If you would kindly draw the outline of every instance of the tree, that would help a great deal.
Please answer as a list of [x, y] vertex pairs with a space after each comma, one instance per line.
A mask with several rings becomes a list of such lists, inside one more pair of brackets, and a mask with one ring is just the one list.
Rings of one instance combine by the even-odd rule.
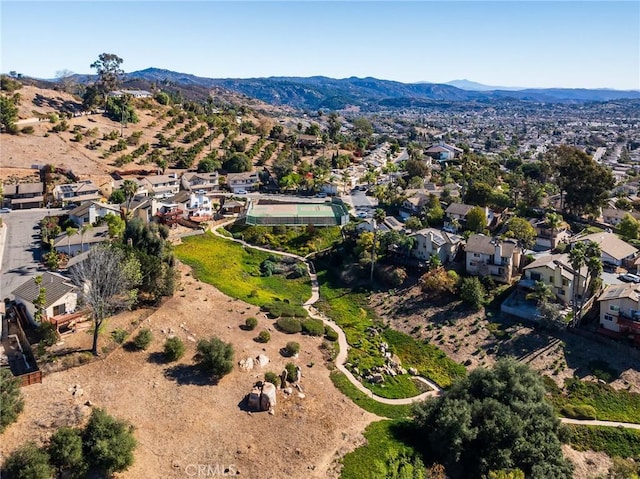
[[67, 427], [61, 427], [51, 436], [47, 449], [53, 465], [57, 467], [59, 472], [66, 477], [79, 478], [85, 477], [87, 470], [87, 465], [84, 459], [82, 440], [82, 432], [78, 429]]
[[409, 177], [418, 177], [422, 179], [427, 176], [429, 171], [428, 167], [424, 161], [418, 159], [414, 159], [410, 158], [410, 159], [406, 161], [405, 168]]
[[84, 236], [86, 232], [91, 230], [93, 228], [92, 225], [88, 224], [84, 224], [80, 229], [81, 241], [81, 252], [85, 251], [84, 250]]
[[214, 155], [208, 155], [204, 159], [200, 160], [197, 166], [197, 172], [206, 172], [208, 173], [213, 172], [217, 169], [221, 167], [220, 161], [216, 159], [217, 153]]
[[78, 288], [79, 294], [83, 302], [90, 310], [93, 323], [93, 337], [92, 354], [97, 355], [98, 336], [103, 323], [106, 318], [122, 310], [130, 308], [136, 300], [137, 294], [135, 287], [141, 280], [140, 265], [139, 261], [131, 256], [126, 256], [124, 252], [108, 245], [101, 245], [90, 250], [88, 257], [83, 261], [74, 266], [71, 271], [71, 279]]
[[231, 343], [226, 343], [214, 335], [209, 340], [203, 339], [199, 340], [197, 344], [197, 352], [194, 359], [202, 370], [211, 377], [218, 380], [233, 370], [233, 363], [234, 351]]
[[[574, 281], [573, 288], [573, 305], [572, 325], [578, 324], [580, 319], [579, 315], [582, 305], [585, 301], [589, 284], [602, 273], [601, 252], [599, 244], [592, 241], [583, 242], [584, 241], [574, 242], [569, 253], [569, 260], [573, 270]], [[586, 266], [587, 272], [584, 284], [580, 285], [581, 269]], [[581, 291], [578, 290], [581, 285]]]
[[125, 196], [126, 202], [127, 213], [129, 212], [131, 204], [139, 188], [138, 184], [134, 180], [128, 179], [122, 183], [121, 188]]
[[32, 442], [28, 442], [14, 451], [6, 460], [4, 464], [2, 477], [6, 477], [9, 479], [52, 479], [55, 473], [54, 469], [49, 463], [49, 457], [46, 451], [39, 448]]
[[108, 233], [110, 238], [114, 238], [118, 239], [121, 238], [125, 230], [126, 225], [124, 220], [119, 216], [112, 213], [109, 213], [103, 217], [102, 221], [108, 225]]
[[125, 422], [108, 415], [104, 409], [94, 408], [88, 422], [82, 434], [82, 439], [86, 460], [91, 468], [109, 476], [116, 472], [124, 471], [133, 464], [134, 457], [133, 453], [137, 444], [133, 432], [133, 426]]
[[526, 299], [531, 300], [535, 300], [537, 304], [544, 303], [554, 298], [554, 294], [550, 286], [542, 281], [536, 281], [532, 292], [527, 294]]
[[185, 351], [185, 347], [183, 342], [177, 335], [167, 339], [164, 344], [164, 353], [167, 361], [176, 361], [183, 357]]
[[555, 181], [561, 192], [562, 208], [576, 214], [594, 212], [605, 203], [611, 190], [615, 184], [615, 180], [610, 170], [604, 166], [598, 164], [585, 152], [574, 146], [561, 145], [550, 150], [548, 154], [549, 161], [553, 168]]
[[374, 233], [372, 245], [371, 250], [371, 260], [370, 279], [370, 283], [373, 287], [373, 276], [376, 259], [377, 237], [379, 229], [379, 225], [385, 220], [386, 214], [384, 210], [377, 208], [374, 213], [373, 224]]
[[485, 291], [483, 286], [477, 277], [467, 277], [462, 280], [460, 288], [460, 296], [462, 300], [476, 309], [479, 309], [485, 300]]
[[46, 288], [42, 286], [42, 275], [37, 275], [34, 279], [35, 284], [38, 288], [38, 296], [34, 299], [33, 304], [35, 308], [34, 317], [34, 322], [40, 323], [45, 315], [46, 295]]
[[73, 71], [67, 69], [63, 69], [55, 72], [55, 76], [63, 92], [72, 93], [74, 87], [77, 83], [74, 78], [75, 74]]
[[530, 248], [534, 243], [536, 236], [536, 230], [526, 218], [514, 217], [508, 221], [505, 236], [509, 238], [513, 238], [517, 240], [523, 248]]
[[113, 190], [109, 198], [109, 202], [113, 204], [120, 204], [118, 205], [125, 203], [126, 199], [126, 197], [122, 189], [118, 188], [118, 189]]
[[445, 465], [450, 476], [456, 478], [485, 476], [491, 471], [519, 469], [532, 479], [568, 479], [572, 477], [572, 465], [563, 458], [558, 436], [560, 424], [553, 411], [552, 407], [545, 399], [545, 388], [541, 377], [529, 367], [512, 359], [500, 359], [492, 369], [478, 368], [472, 371], [468, 377], [457, 380], [445, 395], [418, 404], [415, 408], [415, 422], [418, 432], [437, 460]]
[[246, 154], [240, 152], [236, 152], [231, 155], [225, 160], [223, 164], [223, 168], [227, 171], [231, 173], [237, 173], [251, 171], [252, 167], [251, 161]]
[[5, 428], [10, 424], [16, 421], [17, 417], [22, 411], [24, 407], [24, 403], [20, 387], [20, 380], [14, 377], [9, 368], [0, 368], [0, 433], [4, 432]]
[[90, 65], [90, 68], [95, 69], [99, 79], [96, 81], [96, 85], [99, 91], [104, 97], [105, 105], [107, 100], [107, 94], [112, 91], [117, 89], [119, 85], [124, 72], [120, 67], [123, 62], [123, 59], [114, 54], [108, 53], [102, 53], [97, 60]]
[[0, 124], [1, 130], [13, 134], [17, 133], [18, 129], [16, 125], [18, 118], [18, 109], [16, 103], [12, 98], [0, 95]]
[[477, 206], [470, 209], [466, 217], [466, 229], [473, 232], [478, 233], [482, 233], [487, 227], [487, 219], [485, 211], [482, 207]]
[[71, 237], [75, 235], [78, 231], [78, 229], [70, 226], [65, 231], [67, 236], [68, 244], [68, 255], [70, 258], [71, 254], [71, 247], [70, 243]]
[[640, 230], [640, 222], [634, 218], [630, 213], [626, 213], [623, 218], [620, 222], [618, 226], [620, 235], [627, 239], [638, 239], [638, 235]]

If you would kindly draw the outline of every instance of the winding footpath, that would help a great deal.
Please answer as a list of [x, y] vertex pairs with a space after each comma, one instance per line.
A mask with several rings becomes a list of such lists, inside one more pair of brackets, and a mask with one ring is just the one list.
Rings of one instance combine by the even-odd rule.
[[[429, 386], [431, 390], [410, 398], [392, 399], [380, 397], [367, 388], [345, 367], [349, 346], [344, 332], [340, 326], [322, 314], [313, 306], [320, 299], [317, 275], [308, 257], [252, 245], [242, 240], [221, 234], [218, 229], [233, 223], [235, 219], [213, 226], [210, 230], [218, 237], [239, 243], [246, 247], [273, 254], [294, 258], [305, 263], [310, 277], [312, 294], [303, 306], [312, 318], [319, 319], [336, 331], [338, 335], [339, 352], [335, 359], [336, 368], [346, 376], [357, 389], [372, 399], [383, 404], [396, 405], [405, 405], [421, 401], [429, 397], [436, 397], [443, 393], [442, 389], [435, 383], [421, 376], [413, 376], [413, 378]], [[559, 419], [562, 423], [579, 425], [617, 427], [640, 430], [640, 424], [609, 421], [572, 419], [560, 417]]]

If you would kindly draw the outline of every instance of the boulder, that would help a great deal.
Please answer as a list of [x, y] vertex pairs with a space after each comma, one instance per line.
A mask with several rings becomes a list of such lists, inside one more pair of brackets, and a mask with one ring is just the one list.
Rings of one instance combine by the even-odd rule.
[[251, 371], [254, 367], [254, 362], [253, 358], [248, 358], [244, 359], [241, 359], [238, 364], [239, 364], [240, 369], [248, 371]]
[[256, 357], [255, 362], [258, 366], [262, 367], [266, 366], [269, 362], [270, 361], [268, 357], [265, 355], [261, 354]]
[[414, 376], [418, 375], [418, 372], [416, 368], [410, 367], [408, 370], [408, 372], [409, 374]]
[[384, 377], [382, 374], [376, 373], [371, 376], [371, 380], [370, 381], [375, 384], [383, 383], [384, 381]]

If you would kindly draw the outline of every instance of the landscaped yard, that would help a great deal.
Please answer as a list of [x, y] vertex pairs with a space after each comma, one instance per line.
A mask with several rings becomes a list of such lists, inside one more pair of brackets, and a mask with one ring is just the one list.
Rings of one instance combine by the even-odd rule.
[[310, 280], [307, 276], [290, 280], [279, 274], [268, 276], [261, 276], [261, 264], [273, 255], [250, 248], [246, 248], [239, 244], [219, 238], [211, 233], [201, 235], [184, 238], [183, 243], [175, 248], [176, 255], [182, 261], [192, 267], [196, 278], [214, 286], [227, 295], [261, 307], [277, 299], [289, 301], [293, 305], [301, 305], [311, 296]]
[[640, 456], [640, 431], [629, 429], [611, 427], [568, 425], [567, 426], [572, 435], [569, 442], [575, 449], [582, 451], [586, 450], [601, 451], [612, 457], [616, 456], [625, 457], [636, 457]]
[[340, 228], [336, 226], [324, 227], [309, 226], [305, 227], [269, 226], [255, 226], [234, 224], [227, 227], [236, 239], [242, 238], [249, 243], [273, 249], [305, 256], [310, 253], [320, 251], [330, 247], [342, 238]]

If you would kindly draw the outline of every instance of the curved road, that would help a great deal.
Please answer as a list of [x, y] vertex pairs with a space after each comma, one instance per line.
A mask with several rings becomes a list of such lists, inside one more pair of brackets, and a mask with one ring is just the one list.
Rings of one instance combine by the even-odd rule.
[[[432, 390], [410, 398], [391, 399], [378, 396], [368, 389], [359, 381], [354, 376], [344, 365], [346, 361], [349, 347], [344, 331], [334, 322], [323, 315], [312, 306], [319, 300], [319, 286], [316, 274], [307, 258], [292, 253], [288, 253], [252, 245], [246, 242], [219, 233], [218, 229], [236, 221], [232, 220], [227, 222], [216, 225], [211, 228], [212, 232], [219, 237], [242, 244], [243, 246], [274, 254], [295, 258], [305, 263], [311, 280], [312, 292], [311, 296], [303, 305], [311, 317], [322, 320], [327, 325], [333, 328], [338, 333], [338, 342], [340, 350], [335, 360], [337, 369], [343, 373], [356, 388], [371, 398], [381, 403], [393, 405], [406, 405], [442, 394], [442, 389], [435, 383], [421, 376], [414, 376], [414, 378], [428, 385]], [[595, 426], [620, 427], [640, 430], [640, 424], [594, 420], [585, 420], [565, 418], [561, 417], [560, 422], [568, 424]]]

